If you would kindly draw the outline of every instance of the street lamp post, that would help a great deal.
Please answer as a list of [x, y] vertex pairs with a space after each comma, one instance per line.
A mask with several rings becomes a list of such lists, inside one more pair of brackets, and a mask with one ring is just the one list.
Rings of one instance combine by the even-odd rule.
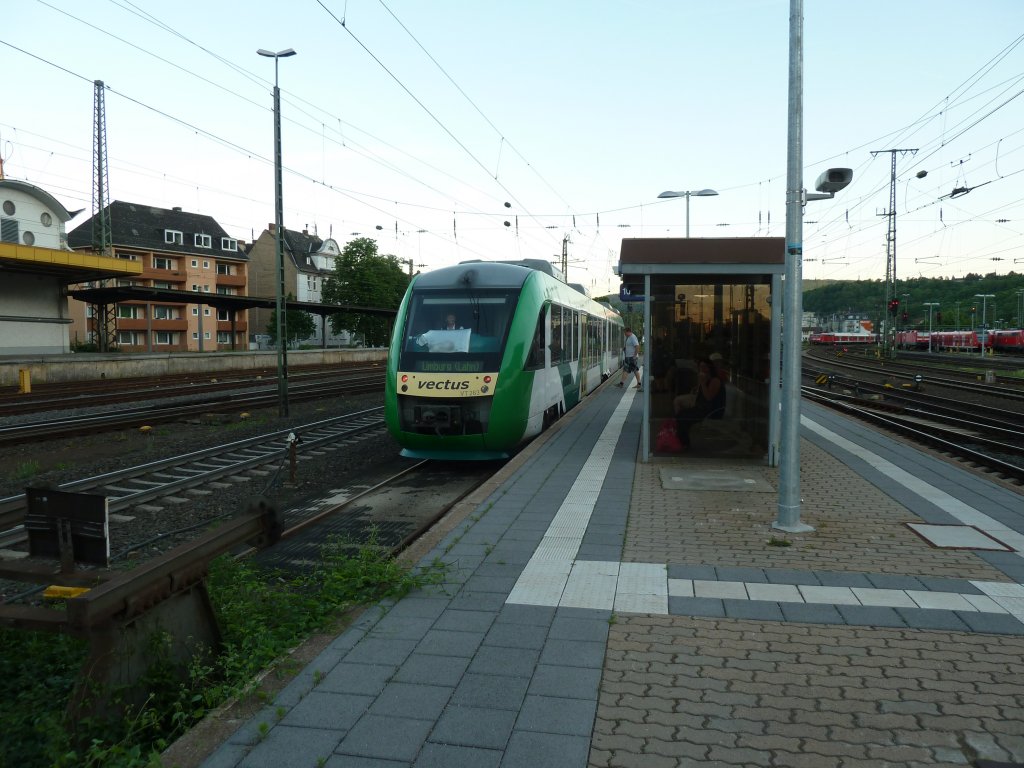
[[667, 191], [663, 192], [658, 195], [658, 199], [686, 197], [686, 224], [685, 237], [689, 238], [690, 234], [689, 221], [689, 200], [691, 196], [718, 196], [717, 190], [709, 189], [704, 189], [693, 191]]
[[289, 414], [287, 383], [287, 356], [285, 336], [287, 332], [284, 305], [284, 266], [282, 237], [283, 215], [281, 145], [280, 92], [278, 85], [278, 59], [293, 56], [297, 53], [291, 48], [275, 52], [258, 48], [258, 55], [275, 59], [275, 77], [273, 95], [274, 130], [275, 192], [275, 237], [276, 259], [276, 331], [278, 352], [277, 361], [279, 416], [286, 418]]
[[783, 300], [782, 368], [779, 441], [780, 457], [778, 516], [772, 524], [773, 528], [793, 533], [810, 532], [814, 529], [800, 520], [801, 507], [800, 490], [800, 409], [802, 289], [803, 227], [803, 208], [807, 201], [829, 199], [852, 182], [852, 169], [830, 168], [819, 177], [815, 186], [819, 194], [808, 194], [803, 185], [803, 0], [790, 0], [789, 37], [789, 97], [787, 146], [785, 290]]
[[[983, 299], [983, 304], [982, 327], [985, 340], [986, 342], [988, 338], [986, 306], [986, 300], [989, 298], [995, 298], [995, 294], [975, 294], [974, 297]], [[981, 354], [984, 355], [985, 347], [985, 342], [980, 343]]]
[[940, 303], [936, 302], [927, 302], [923, 304], [929, 309], [929, 329], [928, 348], [928, 352], [932, 353], [932, 314], [934, 308], [940, 306]]

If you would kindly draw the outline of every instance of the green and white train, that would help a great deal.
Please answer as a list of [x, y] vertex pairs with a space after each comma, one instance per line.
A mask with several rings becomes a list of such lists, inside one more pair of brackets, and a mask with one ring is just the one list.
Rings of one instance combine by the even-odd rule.
[[385, 399], [387, 427], [409, 457], [457, 460], [507, 459], [525, 440], [535, 437], [597, 387], [621, 365], [622, 319], [616, 311], [587, 297], [582, 290], [565, 283], [547, 261], [529, 260], [518, 262], [467, 262], [414, 277], [398, 311], [388, 359]]

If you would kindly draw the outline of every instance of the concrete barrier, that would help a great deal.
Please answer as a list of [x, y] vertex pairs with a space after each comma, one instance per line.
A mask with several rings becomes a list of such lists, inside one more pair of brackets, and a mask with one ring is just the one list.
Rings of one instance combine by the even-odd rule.
[[[21, 371], [26, 369], [34, 384], [103, 379], [115, 379], [189, 373], [205, 374], [260, 369], [277, 369], [277, 351], [254, 351], [164, 354], [136, 353], [122, 354], [74, 353], [63, 355], [0, 359], [0, 386], [19, 386]], [[356, 348], [348, 349], [289, 350], [288, 355], [288, 369], [312, 365], [375, 362], [384, 363], [387, 355], [387, 348]]]

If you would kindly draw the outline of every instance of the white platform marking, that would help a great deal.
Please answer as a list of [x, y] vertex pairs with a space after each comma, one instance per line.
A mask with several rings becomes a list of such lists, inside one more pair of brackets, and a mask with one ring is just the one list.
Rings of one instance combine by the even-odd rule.
[[[508, 603], [600, 609], [634, 613], [667, 614], [669, 597], [696, 597], [760, 601], [951, 610], [1012, 615], [1024, 623], [1024, 584], [970, 581], [983, 595], [927, 591], [853, 587], [837, 587], [668, 578], [668, 566], [661, 564], [575, 561], [635, 391], [627, 389], [542, 540], [507, 598]], [[992, 531], [993, 536], [1015, 548], [1020, 555], [1024, 549], [1024, 537], [968, 505], [935, 488], [837, 434], [803, 417], [802, 424], [861, 458], [876, 469], [946, 511], [965, 524]]]

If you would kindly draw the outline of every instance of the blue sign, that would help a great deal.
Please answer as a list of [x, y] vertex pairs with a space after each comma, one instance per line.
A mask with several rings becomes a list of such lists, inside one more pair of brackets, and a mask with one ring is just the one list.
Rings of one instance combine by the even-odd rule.
[[642, 302], [645, 300], [645, 296], [640, 294], [633, 294], [629, 291], [628, 287], [624, 285], [620, 285], [619, 296], [620, 300], [624, 302]]

